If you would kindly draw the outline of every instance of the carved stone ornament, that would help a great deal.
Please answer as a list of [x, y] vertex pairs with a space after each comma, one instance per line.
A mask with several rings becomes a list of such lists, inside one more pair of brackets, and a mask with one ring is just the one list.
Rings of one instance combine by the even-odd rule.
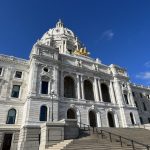
[[78, 67], [82, 67], [82, 61], [80, 60], [76, 60], [76, 64]]
[[93, 105], [92, 104], [91, 109], [95, 109], [95, 106]]
[[53, 69], [54, 71], [53, 67], [49, 67], [48, 70], [50, 71], [46, 72], [42, 69], [42, 72], [39, 74], [43, 77], [48, 77], [49, 79], [53, 79]]
[[73, 108], [75, 107], [75, 104], [70, 104], [70, 107]]

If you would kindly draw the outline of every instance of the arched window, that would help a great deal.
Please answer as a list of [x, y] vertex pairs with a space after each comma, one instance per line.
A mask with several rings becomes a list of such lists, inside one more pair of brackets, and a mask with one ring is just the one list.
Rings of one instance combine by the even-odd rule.
[[91, 127], [96, 127], [97, 125], [97, 119], [95, 111], [92, 111], [92, 109], [89, 113], [89, 123]]
[[84, 95], [86, 100], [94, 100], [93, 86], [91, 82], [89, 80], [85, 80], [84, 83]]
[[106, 102], [111, 102], [110, 99], [109, 90], [106, 84], [102, 83], [101, 85], [102, 97], [103, 101]]
[[75, 98], [75, 85], [74, 81], [71, 77], [67, 76], [64, 78], [64, 97], [71, 98]]
[[16, 114], [16, 110], [14, 109], [10, 109], [8, 112], [6, 124], [15, 124]]
[[67, 115], [67, 119], [76, 119], [76, 114], [74, 109], [70, 108], [69, 110], [68, 108]]
[[134, 117], [132, 113], [130, 113], [130, 117], [132, 125], [135, 125]]
[[108, 112], [107, 116], [108, 118], [109, 127], [115, 127], [114, 114], [112, 112]]
[[47, 107], [45, 106], [41, 106], [40, 111], [40, 121], [47, 121]]

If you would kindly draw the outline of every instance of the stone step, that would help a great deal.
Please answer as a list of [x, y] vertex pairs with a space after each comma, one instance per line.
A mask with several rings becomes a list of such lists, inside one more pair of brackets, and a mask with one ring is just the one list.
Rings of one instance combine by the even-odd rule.
[[62, 141], [59, 143], [57, 143], [57, 144], [47, 148], [47, 149], [44, 150], [61, 150], [73, 141], [72, 139], [70, 140], [66, 140]]
[[[72, 142], [65, 147], [64, 148], [63, 150], [133, 150], [131, 141], [126, 140], [122, 140], [123, 142], [123, 147], [121, 147], [119, 137], [118, 139], [115, 135], [114, 138], [112, 135], [112, 142], [110, 142], [109, 135], [106, 133], [104, 133], [103, 140], [101, 136], [101, 135], [94, 134], [83, 136], [82, 136], [78, 139], [73, 140], [73, 142]], [[147, 133], [147, 131], [138, 129], [134, 130], [135, 129], [124, 129], [108, 128], [108, 131], [128, 138], [129, 139], [134, 139], [134, 138], [139, 140], [140, 141], [144, 140], [146, 142], [150, 142], [150, 132]], [[134, 143], [135, 149], [136, 150], [146, 150], [146, 148], [140, 145]], [[106, 127], [105, 131], [107, 129]], [[143, 138], [144, 137], [146, 138]]]

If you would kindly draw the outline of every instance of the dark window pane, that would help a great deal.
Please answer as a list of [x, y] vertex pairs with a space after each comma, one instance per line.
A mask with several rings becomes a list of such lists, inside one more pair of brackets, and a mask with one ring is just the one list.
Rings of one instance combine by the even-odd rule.
[[132, 93], [133, 97], [135, 97], [135, 93], [133, 91]]
[[75, 98], [75, 86], [74, 81], [71, 77], [67, 76], [64, 78], [64, 97], [71, 98]]
[[0, 75], [2, 75], [2, 68], [0, 66]]
[[7, 120], [6, 124], [15, 124], [16, 112], [16, 110], [14, 109], [10, 109], [8, 113]]
[[15, 77], [17, 78], [21, 78], [22, 76], [22, 72], [18, 71], [16, 71]]
[[140, 95], [141, 99], [143, 96], [141, 92]]
[[40, 121], [47, 121], [47, 107], [46, 106], [42, 106], [40, 112]]
[[128, 104], [129, 104], [128, 99], [128, 97], [125, 93], [124, 95], [125, 103]]
[[12, 97], [18, 98], [19, 97], [20, 85], [13, 85], [11, 96]]
[[106, 84], [102, 83], [101, 86], [102, 94], [102, 98], [104, 102], [111, 102], [109, 92], [108, 86]]
[[143, 107], [144, 111], [148, 111], [147, 110], [145, 103], [143, 101]]
[[141, 124], [143, 124], [143, 120], [141, 116], [140, 119]]
[[136, 101], [135, 100], [135, 104], [138, 110], [138, 105]]
[[132, 113], [130, 113], [130, 117], [132, 125], [135, 125], [134, 118]]
[[48, 82], [46, 81], [42, 81], [41, 93], [44, 94], [48, 94]]

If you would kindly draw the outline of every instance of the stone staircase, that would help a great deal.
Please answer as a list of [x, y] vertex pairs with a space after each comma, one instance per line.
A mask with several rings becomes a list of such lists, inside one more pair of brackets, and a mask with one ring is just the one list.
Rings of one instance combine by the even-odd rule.
[[97, 138], [97, 134], [92, 134], [92, 135], [85, 137], [81, 137], [83, 138], [73, 140], [73, 141], [64, 148], [62, 149], [65, 150], [131, 150], [133, 149], [129, 146], [123, 146], [122, 148], [119, 142], [111, 142], [107, 139], [106, 138], [102, 139], [101, 140], [98, 136]]
[[74, 140], [71, 140], [73, 139], [69, 140], [66, 140], [62, 141], [59, 143], [55, 144], [50, 147], [49, 147], [44, 150], [61, 150], [65, 147]]
[[[99, 135], [96, 133], [90, 132], [90, 135], [88, 131], [84, 132], [83, 133], [83, 130], [81, 135], [78, 139], [74, 139], [72, 142], [62, 149], [63, 150], [102, 150], [141, 150], [148, 150], [147, 148], [143, 146], [136, 143], [134, 143], [134, 149], [132, 143], [133, 142], [123, 139], [122, 140], [122, 145], [121, 147], [120, 139], [116, 136], [111, 135], [111, 139], [112, 141], [111, 143], [109, 134], [103, 132], [102, 135], [103, 135], [102, 137], [100, 133]], [[130, 139], [129, 138], [144, 144], [149, 144], [150, 142], [150, 131], [144, 129], [140, 129], [120, 128], [101, 128], [97, 130], [99, 130], [102, 129], [108, 132], [110, 132], [119, 135], [128, 139]]]
[[101, 129], [118, 135], [119, 135], [126, 138], [134, 140], [140, 143], [142, 143], [146, 145], [150, 145], [150, 130], [148, 130], [140, 128], [98, 128], [99, 132]]
[[[100, 134], [97, 134], [97, 132], [89, 131], [80, 130], [80, 135], [78, 139], [70, 140], [65, 140], [59, 143], [52, 146], [45, 150], [134, 150], [148, 150], [147, 148], [139, 144], [135, 143], [134, 142], [134, 147], [132, 144], [133, 144], [131, 141], [132, 140], [138, 141], [137, 142], [145, 144], [150, 145], [150, 131], [148, 130], [136, 128], [99, 128], [97, 129]], [[117, 136], [115, 136], [118, 135], [119, 135], [128, 139], [132, 139], [130, 140], [127, 140], [122, 138], [122, 145], [121, 147], [120, 138]], [[117, 135], [111, 134], [111, 141], [110, 138], [110, 132]], [[101, 134], [100, 130], [103, 130], [102, 134]]]

